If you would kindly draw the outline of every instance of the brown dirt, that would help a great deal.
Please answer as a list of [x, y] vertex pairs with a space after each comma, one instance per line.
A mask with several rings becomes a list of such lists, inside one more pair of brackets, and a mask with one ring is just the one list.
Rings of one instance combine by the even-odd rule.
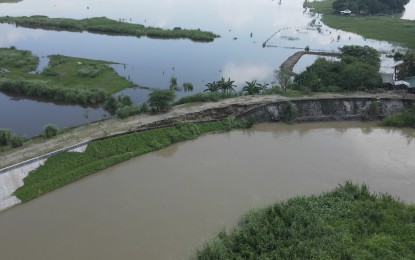
[[[226, 99], [218, 102], [198, 103], [186, 104], [173, 107], [169, 112], [155, 115], [143, 114], [123, 119], [113, 118], [106, 120], [76, 127], [61, 134], [53, 138], [41, 140], [36, 143], [27, 144], [19, 148], [0, 153], [0, 169], [59, 149], [86, 141], [107, 136], [128, 132], [143, 128], [147, 125], [155, 125], [160, 121], [168, 122], [169, 119], [180, 118], [188, 118], [191, 120], [198, 120], [198, 117], [193, 116], [201, 112], [219, 108], [229, 108], [233, 105], [246, 105], [247, 108], [257, 105], [269, 103], [282, 100], [289, 100], [290, 98], [277, 95], [262, 95], [258, 96], [243, 96], [230, 99]], [[402, 94], [378, 94], [376, 95], [364, 93], [356, 93], [354, 94], [348, 94], [347, 97], [378, 97], [402, 98]], [[325, 98], [346, 97], [346, 95], [336, 94], [320, 94], [309, 97], [303, 97], [312, 99]], [[216, 116], [219, 117], [230, 115], [235, 112], [230, 109], [225, 109], [225, 112]], [[215, 118], [215, 113], [209, 112], [211, 119]], [[406, 94], [406, 98], [411, 97], [415, 99], [415, 95]], [[188, 117], [186, 115], [193, 115]]]

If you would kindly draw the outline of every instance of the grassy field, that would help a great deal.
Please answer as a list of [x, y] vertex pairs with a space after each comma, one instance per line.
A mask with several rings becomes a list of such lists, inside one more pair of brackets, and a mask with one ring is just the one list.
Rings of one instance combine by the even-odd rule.
[[96, 172], [97, 172], [116, 164], [146, 153], [164, 148], [174, 143], [197, 138], [200, 135], [211, 132], [228, 131], [232, 129], [250, 127], [253, 123], [231, 119], [227, 119], [219, 121], [195, 124], [189, 123], [183, 123], [170, 127], [163, 128], [132, 133], [105, 139], [94, 141], [88, 145], [85, 153], [65, 152], [56, 155], [49, 158], [44, 165], [31, 172], [24, 180], [24, 185], [20, 188], [16, 190], [15, 195], [24, 202], [32, 199]]
[[39, 59], [29, 51], [17, 50], [13, 48], [0, 48], [0, 68], [8, 71], [0, 73], [0, 90], [6, 92], [15, 93], [29, 96], [46, 98], [50, 100], [63, 101], [71, 103], [86, 104], [94, 104], [104, 102], [107, 95], [114, 93], [128, 87], [133, 86], [133, 83], [118, 75], [112, 67], [108, 66], [111, 62], [94, 60], [56, 55], [49, 56], [49, 65], [40, 73], [28, 73], [36, 69]]
[[408, 48], [415, 49], [415, 22], [413, 21], [396, 18], [390, 15], [358, 16], [342, 16], [333, 13], [333, 9], [331, 7], [333, 0], [324, 0], [326, 1], [310, 2], [303, 4], [307, 7], [314, 8], [316, 12], [323, 14], [323, 22], [329, 27], [355, 33], [361, 35], [366, 38], [374, 39], [398, 44]]
[[318, 196], [296, 197], [284, 202], [279, 202], [265, 208], [252, 211], [242, 217], [238, 227], [228, 232], [224, 230], [213, 240], [207, 243], [204, 248], [197, 252], [197, 259], [415, 259], [415, 205], [407, 205], [388, 195], [371, 193], [365, 185], [355, 185], [350, 182], [346, 183], [330, 192]]
[[114, 20], [104, 17], [89, 18], [80, 20], [65, 18], [50, 18], [46, 16], [14, 17], [5, 16], [7, 17], [0, 17], [0, 23], [4, 23], [15, 24], [22, 27], [33, 28], [39, 28], [51, 30], [80, 31], [78, 32], [87, 31], [93, 33], [97, 33], [111, 35], [122, 35], [139, 37], [144, 36], [153, 38], [172, 39], [186, 38], [194, 41], [209, 42], [220, 36], [210, 32], [202, 31], [199, 29], [183, 29], [179, 27], [172, 29], [164, 29], [152, 27], [146, 27], [140, 24], [133, 24]]

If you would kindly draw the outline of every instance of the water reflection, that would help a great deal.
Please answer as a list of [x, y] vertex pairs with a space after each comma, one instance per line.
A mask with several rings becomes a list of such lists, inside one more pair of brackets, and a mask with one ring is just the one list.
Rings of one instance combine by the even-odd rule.
[[[186, 0], [169, 1], [165, 0], [152, 1], [148, 0], [142, 1], [122, 0], [98, 1], [94, 0], [52, 1], [25, 0], [19, 3], [10, 5], [4, 4], [0, 10], [0, 16], [45, 15], [53, 17], [83, 18], [104, 16], [117, 20], [167, 28], [179, 26], [183, 28], [198, 28], [220, 34], [220, 38], [211, 43], [196, 43], [189, 40], [166, 40], [118, 36], [110, 36], [87, 33], [62, 32], [17, 28], [12, 25], [0, 24], [0, 47], [8, 47], [13, 45], [17, 48], [30, 50], [40, 58], [55, 54], [116, 62], [123, 65], [115, 66], [117, 72], [137, 85], [152, 88], [168, 89], [171, 76], [176, 77], [180, 85], [187, 81], [193, 84], [195, 92], [204, 91], [206, 83], [225, 77], [235, 81], [240, 88], [248, 81], [256, 80], [260, 83], [274, 81], [272, 70], [280, 66], [282, 62], [298, 50], [308, 46], [313, 50], [335, 51], [346, 44], [368, 45], [387, 53], [397, 47], [388, 43], [365, 39], [357, 35], [331, 29], [323, 25], [318, 27], [309, 25], [315, 20], [314, 24], [319, 23], [320, 16], [306, 12], [302, 8], [303, 0], [294, 0], [281, 2], [265, 0], [251, 1], [222, 1], [216, 0], [197, 2]], [[133, 96], [134, 102], [141, 103], [147, 100], [148, 90], [137, 88], [122, 91]], [[41, 121], [56, 120], [60, 113], [57, 109], [54, 115]], [[382, 71], [391, 71], [391, 64], [382, 65]], [[4, 127], [14, 128], [19, 124], [13, 123]], [[178, 92], [178, 98], [190, 93]], [[0, 113], [0, 122], [5, 122], [4, 115]], [[15, 117], [15, 120], [25, 121], [25, 117]], [[299, 69], [307, 67], [307, 62], [303, 62]], [[261, 45], [265, 42], [272, 47], [265, 48]], [[78, 115], [79, 107], [72, 112]], [[54, 111], [56, 107], [49, 107], [49, 111]], [[41, 127], [32, 122], [34, 127]], [[23, 128], [15, 131], [24, 132]], [[2, 105], [10, 110], [9, 106]], [[75, 122], [80, 124], [83, 120]]]

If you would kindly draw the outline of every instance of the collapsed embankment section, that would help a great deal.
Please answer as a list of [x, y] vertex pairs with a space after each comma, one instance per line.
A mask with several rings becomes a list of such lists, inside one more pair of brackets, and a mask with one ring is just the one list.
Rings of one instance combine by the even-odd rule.
[[[258, 122], [290, 121], [295, 122], [318, 121], [349, 120], [376, 120], [392, 114], [397, 113], [409, 107], [413, 104], [413, 100], [406, 99], [374, 98], [335, 98], [331, 99], [309, 99], [285, 101], [276, 102], [262, 105], [246, 111], [237, 116], [241, 118], [250, 118]], [[286, 119], [290, 108], [295, 107], [295, 117], [290, 120]]]

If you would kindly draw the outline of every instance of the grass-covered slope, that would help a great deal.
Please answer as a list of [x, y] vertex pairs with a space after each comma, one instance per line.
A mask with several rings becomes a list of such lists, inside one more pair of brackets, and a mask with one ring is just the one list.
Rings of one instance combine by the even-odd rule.
[[197, 252], [197, 259], [415, 259], [415, 205], [409, 206], [388, 195], [370, 193], [366, 185], [358, 186], [346, 181], [344, 186], [339, 187], [332, 191], [319, 196], [297, 197], [284, 202], [277, 203], [268, 207], [250, 212], [241, 219], [239, 226], [229, 232], [223, 231], [213, 240], [207, 243], [202, 250]]
[[134, 36], [138, 37], [145, 36], [156, 38], [174, 39], [185, 38], [195, 41], [208, 42], [212, 41], [219, 36], [211, 32], [203, 31], [199, 29], [184, 29], [177, 27], [173, 29], [166, 29], [151, 27], [146, 27], [140, 24], [135, 24], [114, 20], [104, 17], [87, 18], [79, 20], [67, 18], [50, 18], [46, 16], [37, 16], [8, 17], [10, 16], [0, 17], [0, 23], [6, 23], [15, 24], [22, 27], [33, 28], [38, 28], [52, 30], [79, 31], [79, 32], [86, 31], [93, 33], [96, 33], [112, 35], [119, 35]]
[[175, 126], [133, 133], [96, 141], [89, 144], [85, 153], [65, 152], [55, 155], [49, 158], [44, 165], [31, 172], [24, 180], [24, 185], [20, 188], [16, 190], [15, 195], [24, 202], [27, 201], [72, 182], [121, 162], [146, 153], [164, 148], [174, 143], [196, 138], [204, 133], [222, 131], [228, 131], [235, 128], [246, 127], [250, 127], [249, 123], [236, 120], [230, 119], [226, 120], [194, 124], [190, 123], [182, 123]]

